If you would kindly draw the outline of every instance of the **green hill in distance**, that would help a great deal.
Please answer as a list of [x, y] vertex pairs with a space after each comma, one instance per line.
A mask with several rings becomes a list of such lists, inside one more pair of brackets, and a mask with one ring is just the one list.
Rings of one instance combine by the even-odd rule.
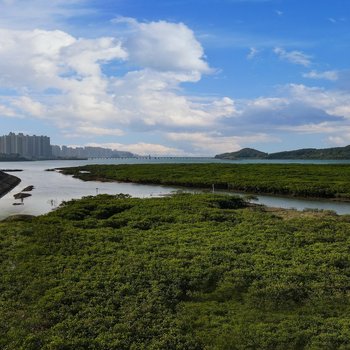
[[244, 148], [240, 150], [235, 152], [227, 153], [220, 154], [215, 156], [215, 158], [224, 159], [266, 159], [268, 155], [268, 153], [262, 152], [255, 149], [249, 148]]
[[278, 152], [269, 154], [264, 152], [259, 151], [255, 149], [249, 148], [244, 148], [238, 151], [220, 154], [215, 156], [215, 158], [220, 159], [226, 159], [230, 160], [237, 159], [296, 159], [335, 160], [350, 160], [350, 145], [343, 147], [338, 147], [321, 149], [311, 148], [307, 148], [289, 151]]

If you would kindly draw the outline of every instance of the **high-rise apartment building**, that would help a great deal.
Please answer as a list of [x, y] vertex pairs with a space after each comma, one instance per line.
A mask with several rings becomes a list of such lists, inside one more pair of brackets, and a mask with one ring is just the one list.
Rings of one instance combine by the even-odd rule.
[[48, 136], [25, 135], [22, 133], [16, 134], [11, 132], [9, 135], [5, 135], [0, 137], [0, 153], [9, 155], [12, 154], [17, 154], [24, 157], [31, 158], [35, 158], [39, 159], [50, 158], [52, 155], [50, 140]]

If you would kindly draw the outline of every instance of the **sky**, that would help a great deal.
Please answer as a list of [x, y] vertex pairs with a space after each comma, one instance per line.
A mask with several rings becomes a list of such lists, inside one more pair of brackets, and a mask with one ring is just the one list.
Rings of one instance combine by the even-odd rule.
[[11, 132], [51, 136], [51, 144], [77, 146], [99, 146], [141, 154], [183, 156], [212, 156], [219, 153], [236, 151], [244, 147], [256, 148], [267, 153], [302, 148], [323, 148], [350, 145], [350, 0], [55, 0], [0, 0], [0, 135]]

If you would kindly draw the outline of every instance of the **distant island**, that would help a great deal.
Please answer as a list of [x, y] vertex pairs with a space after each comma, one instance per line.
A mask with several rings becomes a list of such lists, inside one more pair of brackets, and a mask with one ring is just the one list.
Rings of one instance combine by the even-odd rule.
[[266, 153], [255, 149], [249, 148], [244, 148], [238, 151], [220, 154], [215, 156], [215, 158], [220, 159], [234, 160], [237, 159], [292, 159], [303, 159], [326, 160], [350, 160], [350, 145], [343, 147], [325, 148], [323, 149], [309, 148], [287, 151], [272, 153]]

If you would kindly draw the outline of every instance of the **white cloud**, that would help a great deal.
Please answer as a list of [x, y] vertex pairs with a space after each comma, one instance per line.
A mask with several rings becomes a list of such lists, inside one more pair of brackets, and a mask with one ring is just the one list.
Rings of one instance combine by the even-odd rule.
[[328, 21], [329, 21], [334, 24], [337, 23], [342, 22], [346, 22], [347, 20], [347, 19], [343, 17], [339, 18], [330, 17], [329, 19], [328, 17]]
[[257, 48], [253, 47], [251, 47], [250, 50], [249, 54], [247, 55], [247, 59], [251, 60], [252, 59], [256, 57], [258, 55], [259, 51]]
[[277, 139], [263, 133], [241, 136], [225, 136], [218, 132], [198, 132], [192, 133], [184, 132], [182, 133], [168, 133], [167, 138], [172, 141], [179, 142], [186, 147], [187, 143], [188, 150], [192, 149], [193, 154], [208, 155], [213, 155], [226, 152], [239, 150], [245, 145], [260, 142], [269, 142]]
[[77, 39], [74, 44], [62, 49], [62, 55], [67, 58], [66, 62], [67, 68], [72, 69], [77, 74], [81, 76], [101, 76], [101, 63], [107, 62], [118, 59], [122, 60], [126, 60], [128, 55], [126, 51], [121, 47], [121, 43], [120, 41], [110, 37], [102, 37], [104, 38], [92, 39]]
[[320, 122], [322, 123], [314, 124], [308, 124], [293, 126], [284, 126], [277, 128], [280, 130], [295, 132], [301, 134], [324, 134], [333, 133], [339, 131], [339, 125], [335, 124], [335, 126], [328, 122]]
[[[256, 143], [271, 142], [276, 131], [326, 133], [337, 138], [336, 131], [330, 131], [339, 120], [338, 115], [350, 119], [350, 97], [347, 92], [333, 91], [299, 85], [289, 85], [277, 96], [237, 101], [227, 97], [202, 97], [188, 95], [182, 90], [185, 83], [198, 83], [205, 74], [210, 74], [214, 71], [207, 62], [203, 47], [192, 30], [184, 24], [163, 21], [142, 23], [133, 18], [117, 20], [112, 35], [102, 37], [96, 34], [96, 38], [77, 37], [66, 30], [33, 29], [33, 26], [50, 27], [49, 18], [55, 23], [56, 16], [67, 16], [79, 10], [79, 1], [54, 1], [33, 0], [34, 10], [29, 9], [28, 2], [22, 0], [0, 1], [0, 85], [2, 89], [12, 91], [9, 95], [0, 96], [0, 117], [26, 117], [43, 119], [59, 128], [62, 134], [79, 137], [86, 136], [118, 137], [133, 132], [147, 132], [153, 135], [165, 135], [170, 146], [161, 145], [159, 141], [145, 142], [104, 144], [104, 146], [141, 154], [163, 155], [214, 154], [236, 149]], [[311, 57], [299, 51], [288, 51], [276, 46], [274, 51], [282, 60], [305, 66], [311, 65]], [[304, 74], [313, 79], [335, 79], [332, 71], [322, 72], [312, 71]], [[23, 22], [23, 30], [14, 29], [2, 11], [5, 7], [11, 21]], [[247, 58], [251, 59], [257, 55], [261, 46], [253, 43]], [[16, 13], [17, 6], [23, 6], [23, 13]], [[28, 10], [28, 21], [24, 18]]]
[[313, 79], [323, 79], [333, 81], [335, 81], [339, 79], [339, 75], [338, 71], [333, 70], [321, 72], [318, 72], [314, 70], [311, 71], [303, 74], [303, 77]]
[[83, 0], [29, 0], [0, 0], [0, 27], [16, 29], [29, 29], [42, 28], [51, 29], [63, 24], [64, 19], [74, 16], [81, 16], [92, 13], [92, 9], [89, 9], [86, 5], [87, 1]]
[[274, 48], [274, 53], [282, 60], [295, 64], [302, 65], [306, 67], [311, 65], [311, 56], [307, 55], [303, 52], [294, 50], [295, 51], [286, 51], [285, 49], [278, 47]]
[[[3, 114], [41, 118], [45, 118], [61, 129], [63, 134], [117, 136], [132, 130], [161, 130], [168, 131], [192, 128], [200, 129], [212, 128], [224, 118], [236, 115], [237, 111], [233, 100], [227, 97], [215, 98], [199, 98], [182, 94], [181, 83], [194, 83], [200, 80], [203, 74], [212, 72], [205, 60], [203, 49], [191, 30], [182, 23], [178, 24], [163, 22], [140, 23], [135, 20], [131, 21], [132, 27], [128, 37], [100, 37], [95, 39], [77, 38], [63, 31], [37, 30], [22, 30], [0, 29], [0, 83], [2, 88], [14, 90], [16, 94], [1, 97], [7, 109], [2, 108]], [[109, 64], [125, 69], [130, 64], [138, 63], [141, 67], [118, 76], [104, 74], [104, 65]], [[149, 49], [154, 44], [154, 50]]]
[[23, 96], [19, 98], [14, 100], [13, 99], [12, 105], [16, 107], [24, 114], [39, 118], [43, 118], [45, 116], [46, 108], [44, 105], [39, 102], [35, 101], [29, 97], [27, 96]]
[[292, 98], [298, 101], [301, 101], [306, 104], [313, 107], [324, 110], [326, 112], [331, 115], [338, 116], [342, 116], [350, 120], [350, 95], [348, 91], [327, 90], [322, 88], [314, 87], [311, 88], [304, 85], [299, 84], [291, 84], [288, 86], [288, 90]]
[[85, 134], [89, 134], [97, 136], [121, 136], [125, 134], [122, 130], [113, 128], [106, 128], [96, 127], [89, 125], [83, 125], [78, 127], [77, 126], [77, 131], [81, 133], [82, 135]]
[[0, 117], [15, 117], [17, 116], [16, 112], [12, 109], [6, 106], [0, 104]]
[[0, 80], [2, 86], [9, 86], [17, 89], [22, 86], [28, 89], [35, 89], [42, 90], [52, 87], [60, 89], [68, 89], [72, 87], [72, 84], [81, 82], [84, 77], [92, 76], [97, 78], [101, 78], [101, 64], [113, 60], [126, 60], [127, 54], [121, 46], [121, 42], [116, 39], [109, 37], [104, 37], [96, 39], [77, 39], [67, 33], [60, 31], [47, 31], [43, 30], [23, 31], [16, 31], [4, 29], [0, 29], [0, 71], [2, 72]]
[[204, 128], [214, 124], [218, 119], [235, 113], [234, 102], [228, 98], [200, 100], [179, 94], [177, 87], [180, 81], [191, 81], [191, 76], [186, 79], [186, 75], [169, 72], [157, 72], [153, 70], [145, 69], [145, 70], [130, 72], [121, 79], [116, 79], [113, 86], [115, 104], [120, 108], [125, 120], [129, 123], [137, 123], [139, 128], [142, 126], [156, 128], [172, 128], [174, 127], [185, 128], [193, 126]]
[[268, 98], [264, 97], [259, 97], [261, 98], [254, 99], [250, 101], [248, 101], [247, 106], [250, 107], [261, 109], [274, 110], [279, 110], [289, 104], [289, 100], [286, 98], [272, 97]]
[[[131, 62], [141, 67], [165, 71], [181, 71], [188, 72], [209, 73], [212, 72], [204, 58], [204, 51], [201, 45], [196, 38], [192, 30], [182, 23], [172, 23], [164, 21], [141, 23], [134, 20], [126, 19], [127, 23], [131, 25], [132, 31], [131, 35], [125, 40], [124, 45], [129, 53]], [[122, 22], [124, 18], [118, 18], [117, 23]]]
[[349, 132], [347, 135], [343, 136], [329, 136], [327, 139], [330, 144], [337, 146], [344, 146], [349, 145], [350, 136]]

